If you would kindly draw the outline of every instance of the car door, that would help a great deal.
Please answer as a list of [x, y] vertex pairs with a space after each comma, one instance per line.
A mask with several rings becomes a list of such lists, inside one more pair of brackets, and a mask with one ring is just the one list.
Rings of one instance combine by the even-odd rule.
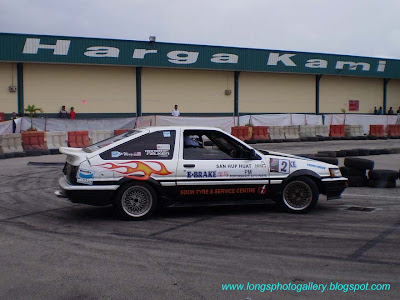
[[[186, 202], [195, 201], [236, 200], [265, 198], [267, 192], [268, 178], [268, 167], [263, 155], [253, 150], [246, 145], [234, 139], [230, 136], [221, 131], [205, 130], [183, 130], [177, 172], [177, 186], [179, 199]], [[188, 141], [190, 139], [194, 140], [195, 142]]]

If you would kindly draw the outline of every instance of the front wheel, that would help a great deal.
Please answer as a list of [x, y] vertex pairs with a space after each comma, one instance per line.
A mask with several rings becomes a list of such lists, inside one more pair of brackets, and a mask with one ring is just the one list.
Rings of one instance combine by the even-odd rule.
[[116, 196], [114, 205], [117, 212], [122, 218], [130, 220], [140, 220], [148, 218], [153, 214], [157, 206], [157, 196], [153, 188], [146, 183], [134, 182], [121, 187]]
[[319, 196], [319, 192], [316, 183], [311, 179], [307, 177], [299, 177], [292, 180], [285, 184], [283, 189], [280, 203], [283, 209], [291, 213], [306, 213], [315, 207], [318, 201]]

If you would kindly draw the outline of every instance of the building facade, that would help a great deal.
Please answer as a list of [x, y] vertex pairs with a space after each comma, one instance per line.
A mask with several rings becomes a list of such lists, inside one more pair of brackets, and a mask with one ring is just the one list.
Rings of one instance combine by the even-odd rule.
[[21, 113], [28, 104], [42, 108], [47, 116], [56, 116], [62, 105], [74, 107], [79, 117], [117, 117], [156, 114], [170, 114], [175, 104], [179, 105], [179, 109], [183, 115], [234, 115], [272, 113], [340, 113], [344, 110], [350, 113], [372, 113], [375, 106], [386, 111], [392, 106], [396, 112], [400, 105], [400, 60], [274, 50], [253, 49], [136, 41], [0, 33], [0, 110], [8, 115], [15, 111]]

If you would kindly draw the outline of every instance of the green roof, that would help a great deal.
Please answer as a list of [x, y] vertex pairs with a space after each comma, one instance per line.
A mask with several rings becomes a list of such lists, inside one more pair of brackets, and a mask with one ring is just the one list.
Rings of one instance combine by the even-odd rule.
[[103, 65], [138, 66], [149, 67], [238, 71], [313, 74], [388, 78], [400, 78], [400, 60], [354, 56], [264, 49], [255, 49], [215, 46], [139, 41], [75, 37], [23, 34], [0, 33], [0, 62], [26, 62], [49, 63]]

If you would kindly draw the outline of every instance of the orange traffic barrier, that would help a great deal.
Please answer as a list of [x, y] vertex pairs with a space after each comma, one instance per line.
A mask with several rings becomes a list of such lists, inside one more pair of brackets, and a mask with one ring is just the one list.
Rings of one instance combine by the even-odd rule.
[[249, 132], [249, 126], [236, 126], [231, 128], [231, 134], [236, 137], [243, 141], [245, 140], [249, 140], [251, 138]]
[[253, 134], [252, 139], [256, 140], [257, 141], [263, 141], [268, 140], [270, 139], [269, 134], [268, 126], [254, 126], [253, 129]]
[[114, 131], [114, 136], [119, 135], [126, 132], [133, 130], [131, 129], [117, 129], [115, 130]]
[[90, 144], [89, 138], [88, 131], [71, 131], [73, 132], [68, 132], [68, 146], [70, 147], [79, 148], [88, 147]]
[[400, 124], [396, 124], [394, 125], [388, 125], [387, 128], [387, 136], [390, 138], [400, 138]]
[[343, 125], [330, 125], [330, 135], [331, 137], [335, 137], [340, 138], [345, 137], [345, 126]]
[[383, 137], [385, 136], [384, 129], [384, 125], [370, 125], [370, 127], [369, 136], [378, 137]]
[[45, 132], [41, 131], [25, 131], [23, 132], [22, 133], [22, 145], [24, 150], [44, 150], [42, 151], [48, 150], [47, 146], [45, 142]]

